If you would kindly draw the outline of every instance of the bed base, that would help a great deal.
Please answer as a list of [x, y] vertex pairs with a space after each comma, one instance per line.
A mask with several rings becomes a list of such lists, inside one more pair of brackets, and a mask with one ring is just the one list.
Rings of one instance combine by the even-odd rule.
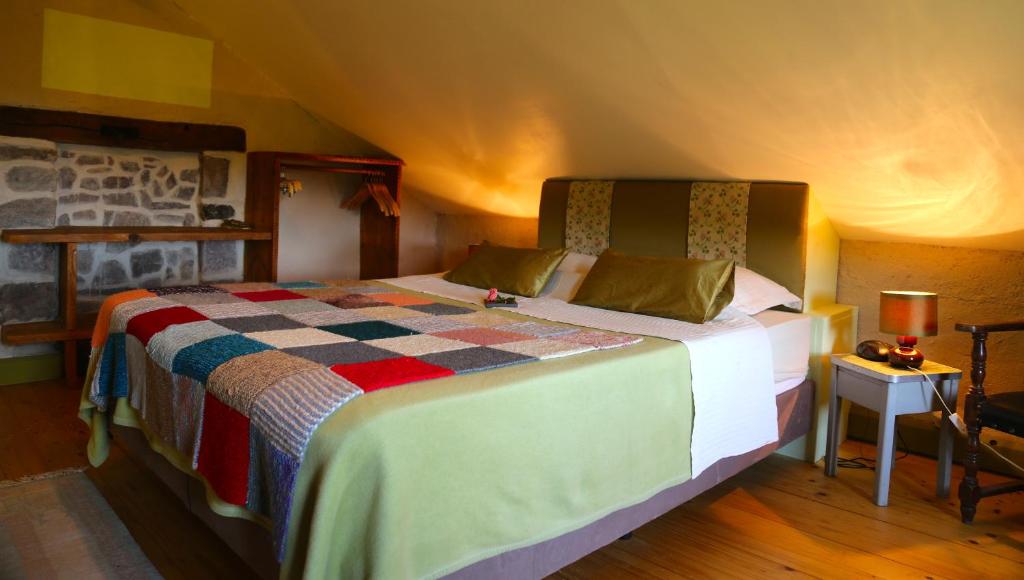
[[280, 576], [279, 565], [273, 556], [275, 552], [269, 532], [256, 523], [243, 519], [220, 516], [211, 510], [206, 500], [205, 487], [199, 480], [179, 470], [161, 455], [150, 448], [144, 434], [139, 429], [114, 425], [112, 429], [113, 440], [132, 460], [148, 469], [183, 503], [186, 508], [216, 534], [240, 557], [247, 562], [254, 573], [264, 580], [275, 580]]
[[[503, 579], [542, 578], [618, 539], [626, 539], [632, 536], [632, 531], [675, 508], [757, 462], [810, 431], [814, 401], [814, 382], [808, 379], [796, 387], [777, 396], [780, 440], [742, 455], [719, 460], [696, 478], [662, 491], [644, 502], [614, 512], [582, 528], [543, 542], [507, 552], [473, 564], [451, 574], [447, 578], [463, 580], [480, 578]], [[257, 524], [242, 519], [222, 517], [212, 512], [205, 499], [205, 489], [199, 481], [178, 470], [161, 456], [150, 449], [141, 431], [133, 428], [113, 427], [115, 440], [134, 460], [147, 467], [184, 503], [187, 508], [210, 528], [262, 578], [269, 580], [279, 576], [279, 566], [272, 556], [274, 552], [268, 532]]]

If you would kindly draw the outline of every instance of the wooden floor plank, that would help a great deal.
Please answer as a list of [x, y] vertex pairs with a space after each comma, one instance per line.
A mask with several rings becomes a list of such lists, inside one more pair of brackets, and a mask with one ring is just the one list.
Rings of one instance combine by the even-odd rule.
[[72, 467], [86, 467], [88, 463], [85, 453], [85, 445], [88, 439], [88, 427], [77, 418], [78, 406], [78, 393], [66, 388], [62, 382], [51, 381], [29, 384], [0, 386], [0, 473], [5, 481]]
[[[944, 500], [935, 496], [935, 461], [925, 458], [911, 456], [897, 462], [898, 468], [894, 471], [889, 507], [876, 507], [871, 500], [874, 471], [841, 469], [836, 478], [825, 477], [820, 466], [788, 461], [781, 457], [771, 457], [757, 466], [757, 470], [738, 474], [737, 481], [778, 490], [821, 504], [845, 510], [892, 526], [898, 529], [920, 532], [936, 539], [980, 550], [1024, 565], [1024, 494], [1019, 493], [987, 498], [980, 503], [974, 525], [964, 525], [959, 523], [959, 504], [954, 496]], [[873, 456], [873, 447], [850, 442], [843, 449], [858, 452], [862, 449]], [[1003, 481], [1002, 477], [990, 474], [982, 474], [987, 483]], [[954, 466], [953, 481], [957, 483], [962, 475], [961, 466]]]
[[[153, 476], [130, 460], [115, 445], [107, 462], [99, 469], [88, 469], [86, 473], [104, 496], [159, 572], [167, 579], [247, 578], [251, 574], [247, 566], [215, 535], [196, 518]], [[88, 438], [88, 427], [77, 418], [79, 393], [59, 382], [41, 383], [0, 387], [0, 472], [6, 480], [63, 469], [89, 466], [85, 451]]]
[[116, 446], [112, 446], [110, 458], [99, 468], [87, 470], [87, 474], [125, 524], [146, 555], [165, 578], [172, 580], [234, 578], [241, 580], [256, 577], [239, 557], [197, 518], [154, 476], [131, 460]]
[[648, 579], [655, 578], [671, 580], [676, 580], [686, 577], [679, 574], [663, 568], [653, 563], [622, 556], [610, 549], [599, 554], [595, 554], [580, 561], [579, 565], [561, 572], [561, 577], [577, 580], [589, 580], [602, 577], [603, 573], [608, 570], [614, 570], [617, 578], [625, 578]]
[[731, 506], [728, 501], [719, 501], [698, 512], [684, 511], [681, 518], [670, 520], [666, 525], [684, 527], [693, 532], [712, 536], [737, 551], [744, 550], [762, 558], [817, 577], [860, 577], [871, 576], [889, 578], [924, 577], [924, 571], [899, 562], [806, 532], [770, 521]]
[[[614, 551], [628, 551], [655, 562], [688, 578], [743, 578], [785, 575], [795, 577], [807, 577], [811, 575], [792, 566], [787, 562], [764, 558], [756, 553], [707, 533], [702, 529], [687, 525], [680, 526], [657, 520], [635, 532], [632, 539], [617, 542], [611, 546]], [[614, 573], [603, 576], [607, 578], [614, 578]], [[684, 551], [678, 546], [687, 546]]]
[[[938, 540], [925, 532], [891, 525], [873, 518], [823, 504], [817, 509], [806, 509], [807, 499], [768, 486], [731, 484], [726, 482], [724, 489], [729, 490], [728, 495], [718, 500], [730, 507], [857, 550], [874, 554], [922, 570], [948, 577], [957, 577], [970, 562], [982, 557], [987, 562], [986, 569], [978, 572], [977, 578], [1007, 578], [1020, 571], [1022, 562], [1000, 557], [986, 557], [976, 547]], [[694, 501], [693, 509], [713, 509], [706, 498], [697, 497]]]

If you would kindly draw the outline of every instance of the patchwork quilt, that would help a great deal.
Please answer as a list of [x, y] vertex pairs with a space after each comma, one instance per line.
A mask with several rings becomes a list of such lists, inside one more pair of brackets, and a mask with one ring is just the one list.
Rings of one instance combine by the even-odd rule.
[[185, 456], [221, 500], [270, 519], [279, 561], [283, 555], [293, 489], [305, 450], [318, 424], [345, 404], [374, 391], [432, 379], [634, 344], [642, 338], [537, 321], [523, 321], [478, 309], [445, 304], [377, 282], [345, 281], [338, 282], [252, 283], [193, 286], [128, 291], [109, 297], [102, 307], [93, 337], [92, 372], [87, 387], [89, 401], [102, 411], [125, 397], [153, 435]]

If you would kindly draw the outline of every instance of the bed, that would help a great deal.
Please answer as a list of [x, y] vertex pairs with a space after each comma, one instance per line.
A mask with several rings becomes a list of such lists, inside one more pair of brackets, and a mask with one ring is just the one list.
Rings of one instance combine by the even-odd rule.
[[[702, 403], [706, 387], [690, 390], [690, 376], [706, 359], [699, 341], [682, 342], [672, 334], [622, 332], [638, 322], [601, 322], [596, 330], [578, 329], [579, 309], [544, 296], [524, 301], [519, 313], [487, 313], [490, 319], [456, 309], [478, 310], [479, 289], [454, 288], [434, 277], [412, 277], [373, 283], [380, 295], [396, 296], [380, 312], [416, 307], [491, 322], [490, 328], [534, 329], [537, 341], [562, 336], [557, 356], [543, 357], [550, 344], [529, 351], [539, 360], [367, 392], [325, 417], [312, 434], [295, 475], [286, 525], [223, 498], [216, 468], [198, 469], [136, 410], [147, 406], [145, 395], [125, 393], [100, 414], [88, 386], [83, 398], [83, 416], [93, 427], [89, 458], [101, 463], [108, 422], [114, 423], [114, 435], [146, 464], [263, 577], [278, 576], [277, 554], [283, 558], [282, 577], [539, 577], [552, 572], [640, 526], [809, 432], [814, 420], [814, 382], [807, 379], [812, 328], [809, 316], [776, 310], [741, 319], [743, 327], [762, 341], [754, 355], [768, 371], [756, 395], [770, 402], [771, 438], [730, 451], [730, 406]], [[746, 266], [790, 289], [807, 304], [834, 299], [834, 269], [831, 284], [816, 279], [821, 269], [814, 266], [809, 194], [806, 184], [758, 182], [746, 184]], [[636, 255], [686, 255], [692, 181], [619, 181], [603, 182], [609, 196], [608, 247]], [[542, 191], [538, 245], [544, 248], [566, 246], [570, 196], [579, 180], [547, 180]], [[306, 287], [294, 286], [216, 288], [235, 297], [253, 292], [305, 292], [299, 302], [321, 287], [351, 294], [353, 282]], [[590, 349], [565, 349], [566, 336], [585, 336]], [[148, 373], [126, 364], [128, 389]], [[93, 357], [89, 376], [97, 375], [101, 357]], [[750, 419], [765, 424], [764, 412]]]

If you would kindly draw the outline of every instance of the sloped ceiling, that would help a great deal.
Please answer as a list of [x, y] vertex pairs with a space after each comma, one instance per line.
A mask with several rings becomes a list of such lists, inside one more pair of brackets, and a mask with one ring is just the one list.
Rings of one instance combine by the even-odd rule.
[[773, 179], [808, 181], [843, 238], [896, 240], [1021, 250], [1024, 246], [1024, 5], [1019, 0], [852, 2], [842, 1], [500, 0], [175, 0], [179, 6], [245, 59], [285, 87], [296, 101], [323, 119], [358, 134], [407, 161], [407, 184], [442, 212], [485, 212], [516, 216], [535, 216], [541, 180], [549, 176]]

